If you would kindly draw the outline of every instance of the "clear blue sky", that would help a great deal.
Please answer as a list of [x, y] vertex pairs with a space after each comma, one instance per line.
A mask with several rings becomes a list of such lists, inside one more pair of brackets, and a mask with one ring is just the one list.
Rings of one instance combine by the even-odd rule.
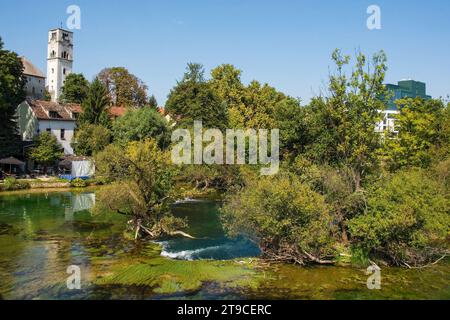
[[[351, 54], [359, 48], [368, 55], [383, 48], [388, 56], [387, 82], [395, 82], [404, 78], [413, 78], [427, 83], [429, 94], [435, 97], [450, 95], [450, 1], [442, 0], [299, 0], [295, 1], [231, 0], [180, 0], [176, 1], [112, 0], [34, 0], [22, 1], [0, 0], [0, 34], [7, 48], [26, 56], [45, 73], [46, 67], [47, 31], [67, 21], [66, 8], [73, 3], [81, 7], [81, 30], [75, 30], [74, 72], [82, 72], [90, 81], [103, 67], [124, 66], [144, 81], [162, 105], [165, 101], [168, 93], [182, 75], [187, 62], [201, 62], [208, 71], [221, 63], [230, 63], [243, 70], [243, 81], [247, 83], [254, 79], [271, 84], [281, 91], [308, 101], [314, 93], [318, 93], [326, 80], [331, 65], [330, 54], [337, 47]], [[366, 8], [372, 4], [380, 5], [382, 14], [382, 30], [369, 31], [366, 26]]]

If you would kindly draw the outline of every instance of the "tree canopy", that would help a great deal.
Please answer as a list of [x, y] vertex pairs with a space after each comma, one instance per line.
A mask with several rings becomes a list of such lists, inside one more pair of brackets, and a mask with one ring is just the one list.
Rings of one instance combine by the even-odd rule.
[[63, 103], [74, 103], [81, 104], [88, 95], [89, 91], [89, 83], [82, 74], [71, 73], [65, 79], [63, 87], [61, 91], [60, 101]]
[[157, 142], [159, 147], [164, 149], [168, 147], [170, 143], [170, 131], [166, 120], [156, 110], [149, 108], [140, 108], [142, 109], [129, 110], [126, 114], [115, 121], [113, 125], [113, 133], [115, 142], [124, 145], [132, 141], [140, 141], [149, 138], [153, 138]]
[[48, 132], [43, 132], [34, 138], [34, 146], [30, 152], [30, 158], [40, 164], [44, 166], [44, 171], [46, 171], [48, 166], [55, 164], [55, 162], [63, 157], [64, 153], [62, 147], [58, 142], [56, 137], [52, 133]]
[[101, 124], [105, 126], [109, 126], [109, 117], [108, 112], [109, 104], [109, 100], [106, 87], [96, 78], [90, 85], [87, 97], [83, 100], [82, 107], [82, 111], [83, 111], [78, 120], [79, 124]]
[[23, 73], [23, 66], [21, 60], [16, 53], [7, 50], [3, 48], [3, 43], [0, 37], [0, 124], [0, 157], [2, 157], [16, 154], [20, 150], [18, 150], [20, 138], [18, 135], [15, 119], [15, 115], [16, 109], [20, 103], [24, 101], [25, 97], [24, 87], [26, 83], [26, 79]]
[[171, 90], [166, 103], [166, 109], [172, 116], [176, 118], [179, 126], [191, 126], [194, 121], [202, 121], [204, 127], [223, 129], [227, 128], [228, 120], [227, 108], [225, 104], [211, 87], [209, 83], [204, 80], [204, 71], [202, 66], [198, 64], [190, 63], [182, 80], [178, 82], [176, 86]]
[[107, 89], [108, 95], [111, 103], [118, 106], [135, 107], [144, 107], [147, 103], [147, 91], [148, 87], [139, 78], [132, 74], [124, 67], [104, 68], [97, 76]]

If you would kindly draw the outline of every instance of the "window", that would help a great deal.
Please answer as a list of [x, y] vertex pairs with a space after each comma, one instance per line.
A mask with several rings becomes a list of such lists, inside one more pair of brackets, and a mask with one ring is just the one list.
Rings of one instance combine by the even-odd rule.
[[59, 118], [59, 116], [58, 112], [54, 111], [49, 111], [49, 117], [52, 118]]
[[61, 129], [60, 132], [60, 140], [65, 140], [65, 129]]
[[54, 72], [54, 68], [52, 68], [52, 75]]
[[57, 36], [56, 32], [52, 32], [51, 36], [51, 40], [56, 40], [56, 36]]
[[66, 75], [66, 70], [67, 69], [63, 68], [63, 74]]

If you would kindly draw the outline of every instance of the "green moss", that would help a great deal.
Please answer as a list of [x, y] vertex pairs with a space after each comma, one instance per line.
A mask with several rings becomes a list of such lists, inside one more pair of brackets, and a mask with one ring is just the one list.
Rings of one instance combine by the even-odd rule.
[[193, 291], [200, 289], [203, 283], [208, 282], [216, 282], [228, 286], [234, 286], [245, 283], [250, 284], [252, 276], [255, 276], [255, 271], [247, 266], [243, 266], [233, 261], [212, 261], [208, 260], [192, 261], [186, 261], [170, 260], [163, 258], [155, 258], [145, 264], [137, 264], [115, 269], [112, 274], [97, 281], [97, 285], [128, 285], [147, 286], [152, 287], [155, 293], [165, 294], [178, 292]]

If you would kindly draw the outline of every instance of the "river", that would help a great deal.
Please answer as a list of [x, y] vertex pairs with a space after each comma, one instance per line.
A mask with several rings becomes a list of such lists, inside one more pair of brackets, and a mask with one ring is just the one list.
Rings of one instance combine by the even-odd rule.
[[[95, 203], [95, 193], [91, 191], [79, 192], [68, 191], [44, 193], [23, 192], [0, 195], [0, 299], [450, 299], [450, 262], [446, 261], [433, 267], [420, 270], [408, 270], [400, 268], [381, 268], [381, 290], [369, 290], [366, 283], [368, 276], [364, 267], [315, 266], [306, 268], [282, 264], [268, 265], [260, 262], [258, 248], [246, 239], [230, 239], [225, 236], [218, 217], [219, 204], [213, 201], [195, 200], [182, 201], [173, 206], [174, 215], [188, 218], [190, 226], [188, 232], [197, 238], [193, 240], [185, 238], [163, 239], [157, 243], [127, 239], [124, 234], [125, 217], [112, 213], [91, 214], [90, 209]], [[67, 283], [69, 266], [76, 266], [80, 269], [81, 289], [69, 289]]]

